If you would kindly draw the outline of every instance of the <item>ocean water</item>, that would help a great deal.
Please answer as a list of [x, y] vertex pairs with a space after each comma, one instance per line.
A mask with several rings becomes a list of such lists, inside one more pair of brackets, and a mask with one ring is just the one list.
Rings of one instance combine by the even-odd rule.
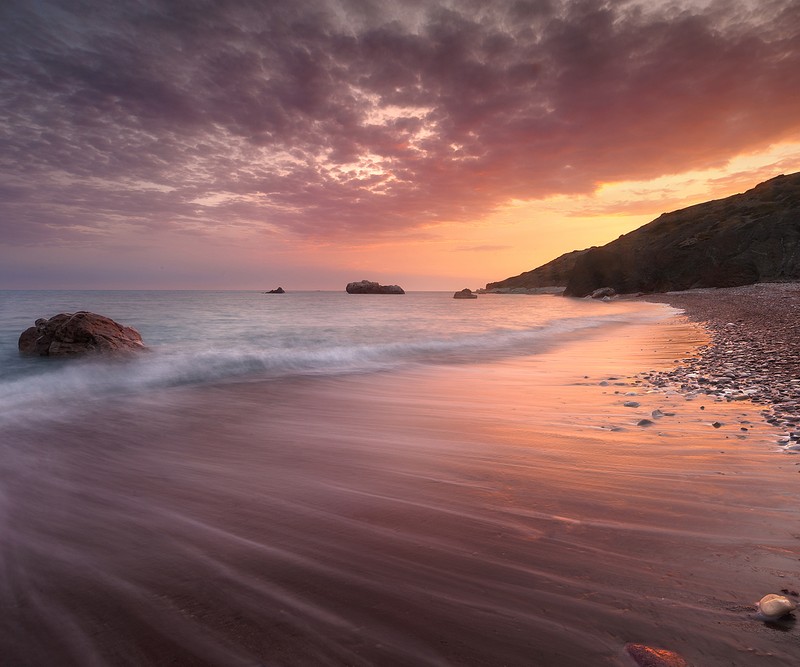
[[[268, 295], [255, 292], [0, 292], [0, 664], [14, 667], [392, 665], [630, 666], [623, 647], [632, 641], [677, 651], [697, 665], [796, 665], [800, 659], [797, 627], [792, 623], [769, 628], [753, 618], [753, 601], [797, 582], [796, 468], [774, 451], [775, 435], [744, 402], [700, 405], [675, 393], [652, 392], [636, 380], [637, 371], [670, 365], [706, 341], [699, 329], [672, 318], [675, 311], [663, 305], [624, 301], [605, 303], [545, 296], [488, 295], [462, 302], [445, 293], [370, 296], [323, 292]], [[151, 351], [127, 360], [51, 360], [18, 357], [16, 339], [36, 318], [78, 310], [96, 311], [139, 330]], [[657, 408], [667, 415], [646, 429], [636, 424]]]
[[[325, 376], [386, 371], [412, 366], [473, 363], [495, 358], [531, 355], [552, 348], [568, 338], [612, 324], [655, 321], [666, 317], [670, 309], [654, 304], [608, 303], [544, 296], [488, 295], [476, 300], [455, 300], [450, 293], [428, 292], [399, 295], [352, 295], [342, 292], [298, 292], [275, 296], [256, 292], [165, 291], [21, 291], [0, 293], [0, 415], [5, 419], [68, 411], [71, 405], [132, 393], [137, 394], [166, 387], [249, 380], [283, 380], [301, 376]], [[125, 363], [21, 358], [17, 350], [17, 337], [38, 318], [79, 310], [97, 312], [138, 330], [152, 352]]]

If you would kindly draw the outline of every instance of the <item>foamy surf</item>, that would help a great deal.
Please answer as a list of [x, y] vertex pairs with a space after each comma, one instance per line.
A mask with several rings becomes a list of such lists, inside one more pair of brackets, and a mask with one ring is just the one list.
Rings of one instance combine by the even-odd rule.
[[[149, 352], [124, 360], [86, 359], [55, 360], [18, 358], [6, 344], [6, 355], [12, 359], [0, 381], [0, 423], [63, 415], [88, 403], [166, 388], [231, 382], [291, 379], [295, 377], [384, 372], [414, 365], [463, 364], [541, 353], [576, 337], [589, 336], [600, 328], [634, 322], [641, 323], [664, 319], [671, 311], [666, 307], [593, 304], [547, 297], [506, 299], [490, 296], [484, 311], [453, 311], [451, 303], [427, 294], [416, 302], [396, 299], [393, 304], [377, 303], [372, 311], [361, 303], [311, 295], [314, 307], [303, 318], [295, 303], [285, 312], [272, 310], [270, 317], [255, 318], [249, 308], [242, 308], [237, 319], [231, 311], [217, 324], [201, 329], [191, 324], [197, 316], [194, 308], [174, 312], [162, 328], [150, 324]], [[508, 326], [497, 327], [498, 314]], [[187, 331], [195, 331], [194, 338], [186, 337]], [[338, 320], [337, 309], [344, 308]], [[166, 302], [155, 311], [168, 307]]]

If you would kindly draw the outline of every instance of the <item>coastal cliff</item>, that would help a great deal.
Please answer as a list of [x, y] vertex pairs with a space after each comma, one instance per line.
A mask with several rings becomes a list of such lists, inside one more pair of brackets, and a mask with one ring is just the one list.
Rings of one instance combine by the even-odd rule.
[[619, 293], [675, 291], [701, 287], [729, 287], [760, 282], [776, 282], [800, 279], [800, 173], [775, 177], [743, 193], [663, 214], [655, 220], [603, 246], [568, 253], [536, 269], [502, 281], [487, 284], [487, 290], [505, 287], [523, 287], [564, 286], [567, 296], [586, 296], [599, 287], [612, 287]]

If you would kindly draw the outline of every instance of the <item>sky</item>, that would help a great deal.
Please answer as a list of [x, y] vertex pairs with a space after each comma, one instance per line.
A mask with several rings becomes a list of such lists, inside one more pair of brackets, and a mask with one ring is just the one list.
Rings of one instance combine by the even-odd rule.
[[351, 280], [371, 279], [413, 290], [475, 288], [534, 268], [567, 251], [606, 243], [670, 210], [743, 191], [768, 178], [800, 170], [800, 2], [796, 0], [383, 0], [4, 0], [0, 5], [0, 289], [341, 289]]

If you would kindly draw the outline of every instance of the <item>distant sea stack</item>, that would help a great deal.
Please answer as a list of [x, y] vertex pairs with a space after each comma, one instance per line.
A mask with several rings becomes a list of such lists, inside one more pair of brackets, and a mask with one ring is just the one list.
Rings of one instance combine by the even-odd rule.
[[275, 289], [270, 290], [266, 292], [263, 293], [267, 294], [284, 294], [285, 290], [281, 287], [280, 286]]
[[399, 285], [380, 285], [379, 283], [365, 280], [357, 282], [351, 282], [347, 284], [346, 289], [347, 293], [352, 294], [405, 294], [404, 290]]
[[568, 253], [536, 269], [502, 281], [487, 284], [487, 289], [564, 286], [566, 296], [585, 296], [600, 288], [611, 287], [618, 293], [662, 292], [704, 287], [728, 287], [763, 282], [800, 280], [800, 172], [771, 179], [742, 194], [700, 204], [662, 215], [654, 221], [603, 246]]
[[25, 356], [41, 356], [60, 357], [128, 353], [145, 349], [141, 335], [135, 329], [121, 325], [108, 317], [85, 311], [81, 311], [74, 313], [62, 313], [47, 319], [43, 318], [37, 319], [34, 326], [29, 328], [21, 334], [18, 343], [19, 352]]
[[453, 298], [458, 299], [477, 299], [478, 295], [474, 293], [468, 288], [463, 289], [454, 293]]

